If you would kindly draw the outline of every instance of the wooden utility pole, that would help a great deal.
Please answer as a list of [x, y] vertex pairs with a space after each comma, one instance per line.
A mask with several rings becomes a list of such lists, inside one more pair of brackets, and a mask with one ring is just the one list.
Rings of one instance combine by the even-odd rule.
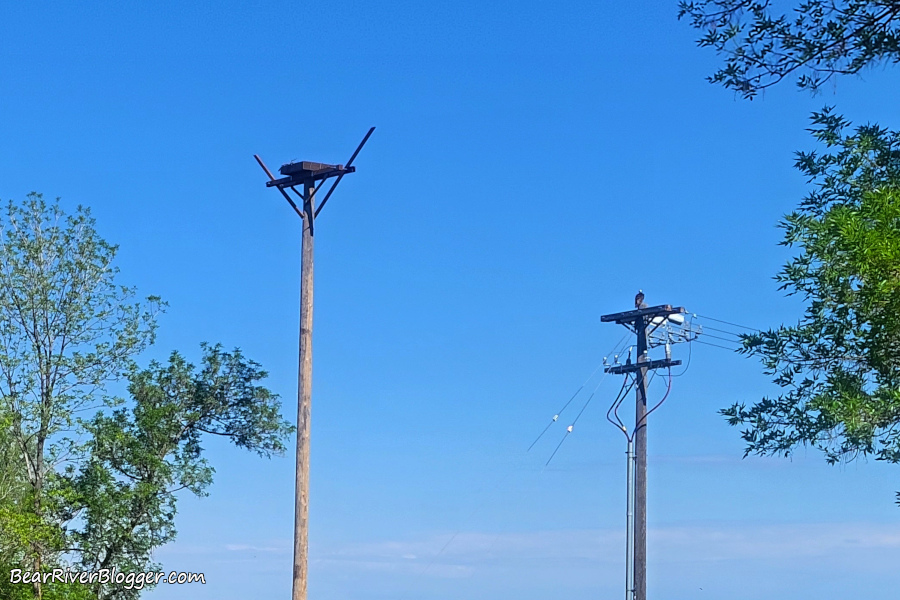
[[[297, 442], [296, 449], [295, 494], [292, 600], [307, 600], [308, 576], [308, 521], [311, 421], [313, 300], [314, 286], [314, 253], [315, 223], [317, 217], [344, 175], [355, 171], [351, 164], [376, 128], [372, 126], [345, 166], [305, 161], [285, 164], [279, 169], [284, 178], [276, 179], [259, 157], [254, 156], [269, 178], [266, 186], [278, 189], [302, 221], [301, 245], [300, 322], [298, 378]], [[316, 207], [316, 193], [326, 180], [332, 177], [336, 179], [320, 204]], [[298, 207], [287, 190], [291, 190], [301, 201], [302, 208]]]
[[634, 439], [635, 446], [634, 497], [634, 600], [646, 600], [646, 545], [647, 523], [647, 377], [648, 368], [641, 366], [647, 362], [647, 330], [645, 317], [638, 317], [633, 323], [637, 338], [637, 360], [638, 368], [636, 372], [636, 401]]
[[294, 557], [292, 593], [292, 600], [306, 600], [308, 575], [308, 520], [312, 376], [312, 338], [313, 316], [315, 185], [313, 179], [306, 179], [303, 183], [303, 223], [301, 241], [301, 283], [298, 385], [298, 402], [296, 460], [294, 539]]
[[634, 310], [601, 316], [601, 322], [612, 322], [632, 328], [636, 335], [637, 362], [607, 367], [605, 371], [615, 374], [634, 374], [636, 393], [635, 427], [629, 439], [634, 441], [633, 520], [629, 517], [629, 523], [633, 523], [634, 531], [625, 533], [627, 538], [633, 539], [633, 568], [631, 582], [633, 589], [627, 589], [626, 600], [646, 600], [647, 491], [647, 373], [651, 370], [679, 365], [682, 361], [668, 359], [650, 360], [648, 356], [648, 326], [658, 317], [666, 318], [672, 314], [685, 312], [684, 308], [663, 305], [651, 307], [643, 306]]

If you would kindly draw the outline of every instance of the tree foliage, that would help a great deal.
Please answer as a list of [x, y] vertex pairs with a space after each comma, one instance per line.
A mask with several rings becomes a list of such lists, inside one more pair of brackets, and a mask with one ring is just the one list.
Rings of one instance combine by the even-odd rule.
[[724, 85], [748, 98], [796, 73], [798, 87], [815, 91], [836, 74], [854, 74], [871, 65], [886, 61], [898, 62], [900, 54], [900, 2], [880, 0], [807, 0], [794, 7], [791, 15], [772, 13], [772, 2], [741, 0], [682, 0], [679, 4], [679, 18], [687, 18], [695, 29], [705, 32], [698, 40], [698, 46], [712, 48], [725, 58], [725, 65], [708, 78], [711, 82]]
[[[278, 397], [257, 383], [267, 376], [257, 363], [245, 358], [240, 351], [224, 352], [220, 346], [204, 346], [201, 368], [196, 369], [177, 353], [172, 354], [167, 365], [152, 363], [149, 368], [130, 373], [130, 406], [108, 414], [100, 413], [84, 424], [90, 439], [85, 448], [85, 461], [77, 467], [70, 467], [63, 478], [72, 495], [62, 519], [79, 516], [79, 524], [67, 532], [68, 540], [79, 558], [78, 566], [85, 571], [115, 567], [119, 572], [159, 570], [150, 552], [175, 538], [176, 493], [182, 490], [204, 496], [215, 471], [202, 456], [201, 440], [204, 435], [224, 436], [236, 445], [267, 456], [284, 452], [284, 438], [294, 429], [280, 418]], [[140, 590], [97, 586], [97, 598], [123, 600], [138, 597]]]
[[[135, 291], [116, 282], [118, 272], [113, 263], [117, 248], [100, 238], [87, 208], [67, 217], [56, 203], [48, 203], [34, 193], [22, 204], [9, 203], [5, 220], [0, 220], [0, 568], [45, 572], [55, 567], [94, 571], [113, 567], [120, 572], [156, 570], [151, 551], [174, 539], [177, 492], [205, 494], [215, 472], [203, 456], [202, 437], [216, 435], [264, 456], [283, 453], [285, 439], [294, 429], [280, 417], [279, 398], [259, 383], [267, 376], [258, 364], [235, 351], [204, 345], [199, 369], [174, 352], [165, 366], [156, 362], [140, 370], [134, 358], [153, 342], [159, 298], [137, 301]], [[11, 585], [7, 576], [0, 579], [0, 597], [15, 600], [133, 600], [142, 591], [118, 586], [55, 584]], [[124, 377], [129, 382], [127, 399], [111, 397], [107, 385]]]
[[825, 151], [798, 154], [796, 165], [814, 185], [797, 210], [783, 219], [784, 245], [799, 248], [799, 254], [786, 264], [776, 278], [784, 291], [803, 297], [807, 307], [799, 323], [744, 337], [744, 351], [761, 358], [766, 370], [783, 392], [776, 397], [767, 397], [749, 407], [739, 403], [723, 411], [731, 424], [747, 426], [742, 435], [747, 444], [746, 453], [789, 455], [798, 445], [809, 445], [822, 450], [831, 464], [863, 455], [894, 463], [900, 462], [900, 133], [869, 124], [851, 131], [849, 122], [827, 109], [814, 115], [812, 132]]
[[[135, 290], [117, 284], [113, 261], [117, 248], [100, 239], [88, 210], [80, 207], [73, 216], [65, 216], [58, 203], [49, 204], [38, 194], [30, 194], [25, 204], [8, 203], [6, 218], [0, 222], [0, 407], [0, 413], [9, 419], [11, 438], [26, 472], [28, 511], [19, 513], [24, 523], [33, 528], [28, 555], [33, 570], [41, 570], [45, 556], [53, 552], [59, 536], [48, 531], [44, 513], [49, 494], [45, 487], [48, 475], [70, 455], [77, 444], [73, 434], [75, 412], [110, 400], [104, 395], [105, 386], [126, 372], [134, 356], [153, 342], [158, 299], [152, 297], [145, 303], [135, 301]], [[35, 594], [40, 596], [40, 585], [35, 583]]]

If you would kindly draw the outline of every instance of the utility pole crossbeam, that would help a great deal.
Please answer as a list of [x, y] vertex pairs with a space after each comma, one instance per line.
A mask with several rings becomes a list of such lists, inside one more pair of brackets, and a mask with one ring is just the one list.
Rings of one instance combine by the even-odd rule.
[[658, 306], [648, 307], [617, 313], [610, 314], [601, 316], [601, 322], [611, 322], [619, 324], [631, 324], [637, 319], [643, 317], [648, 317], [650, 318], [675, 314], [685, 313], [686, 309], [682, 307], [673, 307], [670, 305], [660, 305]]
[[677, 366], [682, 364], [681, 360], [662, 359], [658, 360], [654, 360], [641, 363], [636, 363], [610, 366], [605, 368], [605, 372], [612, 374], [620, 374], [631, 373], [640, 370], [653, 370], [661, 368], [667, 368], [673, 366]]
[[[374, 130], [372, 126], [345, 166], [306, 161], [287, 163], [278, 170], [284, 177], [276, 180], [259, 156], [253, 155], [269, 179], [265, 186], [277, 188], [302, 220], [301, 247], [299, 365], [298, 370], [298, 402], [295, 489], [295, 511], [294, 528], [292, 600], [306, 600], [308, 583], [308, 525], [312, 368], [312, 348], [315, 220], [343, 176], [355, 172], [355, 167], [350, 166]], [[331, 178], [336, 179], [320, 204], [316, 207], [316, 194], [325, 181]], [[298, 207], [289, 193], [288, 188], [301, 200], [302, 207]]]
[[601, 316], [601, 322], [611, 322], [631, 328], [636, 334], [637, 362], [607, 367], [604, 371], [614, 374], [625, 374], [634, 373], [636, 394], [635, 428], [628, 440], [628, 481], [626, 549], [626, 600], [646, 600], [646, 544], [647, 522], [647, 371], [679, 365], [681, 361], [666, 359], [650, 361], [648, 357], [648, 326], [654, 323], [656, 328], [671, 315], [686, 312], [684, 308], [665, 305], [647, 307], [642, 303], [643, 294], [639, 292], [635, 309]]

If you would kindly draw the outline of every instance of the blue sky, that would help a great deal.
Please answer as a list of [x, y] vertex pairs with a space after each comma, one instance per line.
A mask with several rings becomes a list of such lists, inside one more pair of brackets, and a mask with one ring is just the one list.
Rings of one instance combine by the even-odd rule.
[[[841, 80], [816, 98], [784, 85], [749, 103], [703, 81], [717, 63], [676, 16], [674, 3], [426, 2], [18, 3], [3, 7], [0, 27], [0, 198], [20, 199], [33, 190], [92, 208], [103, 236], [120, 245], [121, 280], [171, 303], [148, 361], [178, 349], [196, 360], [202, 340], [240, 347], [267, 368], [289, 419], [295, 419], [299, 222], [252, 161], [257, 152], [274, 168], [292, 159], [343, 163], [370, 125], [379, 127], [319, 221], [317, 236], [311, 523], [311, 598], [375, 600], [594, 598], [621, 595], [624, 566], [624, 441], [602, 416], [619, 385], [609, 377], [549, 467], [543, 468], [573, 409], [526, 455], [525, 448], [625, 332], [599, 316], [628, 308], [640, 287], [651, 304], [673, 303], [697, 313], [759, 328], [793, 320], [800, 304], [779, 294], [771, 277], [788, 256], [774, 223], [801, 198], [807, 184], [792, 167], [794, 151], [814, 147], [806, 129], [810, 112], [832, 103], [851, 120], [900, 127], [895, 92], [900, 71], [879, 69]], [[772, 596], [819, 600], [882, 592], [900, 585], [900, 510], [893, 503], [898, 470], [872, 461], [828, 468], [814, 451], [786, 459], [741, 459], [742, 443], [716, 411], [736, 401], [752, 401], [773, 390], [757, 364], [715, 347], [693, 345], [690, 366], [650, 425], [649, 594], [675, 600]], [[153, 600], [288, 597], [290, 585], [293, 463], [290, 457], [265, 461], [213, 439], [206, 446], [218, 476], [208, 499], [181, 499], [177, 541], [156, 554], [167, 569], [206, 573], [206, 586], [165, 586], [146, 595]]]

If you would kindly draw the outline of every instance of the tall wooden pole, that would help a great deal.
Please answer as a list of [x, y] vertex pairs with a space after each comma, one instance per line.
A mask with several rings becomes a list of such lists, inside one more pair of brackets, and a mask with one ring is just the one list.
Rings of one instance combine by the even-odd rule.
[[[292, 593], [292, 600], [306, 600], [308, 585], [308, 525], [311, 417], [314, 250], [315, 219], [334, 191], [337, 185], [346, 174], [356, 172], [351, 165], [375, 129], [371, 127], [345, 165], [335, 165], [309, 161], [293, 162], [282, 165], [279, 171], [284, 177], [277, 180], [258, 155], [253, 156], [269, 178], [266, 187], [276, 187], [302, 221], [301, 246], [300, 316], [296, 463], [295, 480], [295, 504]], [[316, 206], [316, 191], [328, 178], [336, 178], [330, 189], [325, 193], [320, 206]], [[302, 209], [297, 205], [287, 188], [303, 199]]]
[[634, 454], [633, 490], [628, 509], [633, 509], [633, 520], [629, 515], [626, 548], [626, 557], [632, 556], [634, 566], [626, 574], [626, 600], [646, 600], [646, 581], [647, 559], [646, 549], [647, 533], [647, 404], [648, 385], [647, 373], [651, 370], [679, 365], [682, 361], [670, 359], [668, 351], [665, 360], [650, 360], [648, 356], [648, 324], [655, 323], [654, 330], [659, 326], [659, 318], [668, 319], [670, 315], [684, 313], [685, 308], [666, 305], [648, 307], [643, 302], [643, 295], [640, 291], [635, 300], [635, 310], [601, 316], [601, 322], [612, 322], [633, 328], [637, 338], [637, 361], [633, 364], [630, 360], [624, 365], [615, 364], [606, 368], [607, 373], [628, 375], [635, 373], [636, 400], [635, 427], [629, 439], [629, 465], [631, 465], [632, 446]]
[[296, 461], [294, 542], [294, 555], [292, 600], [307, 600], [308, 562], [308, 517], [311, 415], [313, 305], [315, 182], [311, 179], [304, 181], [303, 190], [304, 198], [302, 228], [301, 261], [300, 322], [299, 351], [297, 436]]
[[[635, 430], [634, 435], [635, 457], [634, 494], [634, 600], [646, 600], [646, 579], [647, 501], [647, 376], [648, 368], [637, 369]], [[645, 316], [641, 316], [634, 321], [634, 326], [637, 336], [637, 363], [647, 362], [647, 337]]]

